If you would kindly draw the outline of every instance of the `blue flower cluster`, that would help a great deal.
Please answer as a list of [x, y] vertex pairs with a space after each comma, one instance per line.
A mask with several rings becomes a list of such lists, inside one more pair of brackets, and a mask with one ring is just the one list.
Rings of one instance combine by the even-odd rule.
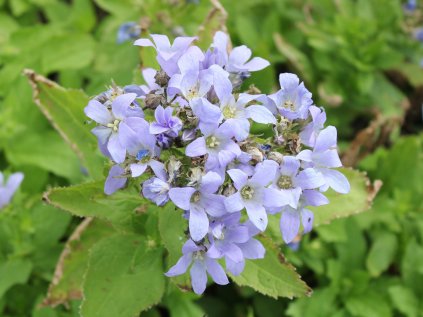
[[[165, 275], [172, 276], [183, 274], [190, 268], [193, 290], [200, 295], [205, 291], [208, 273], [217, 284], [228, 284], [227, 271], [236, 276], [243, 271], [246, 259], [264, 258], [265, 249], [255, 236], [267, 229], [268, 215], [279, 214], [282, 237], [286, 243], [291, 243], [300, 231], [301, 223], [305, 234], [312, 229], [313, 213], [306, 207], [323, 205], [329, 202], [323, 193], [330, 188], [340, 193], [346, 193], [350, 190], [348, 180], [336, 168], [342, 165], [337, 152], [337, 132], [335, 126], [324, 127], [326, 116], [324, 110], [314, 105], [311, 94], [296, 75], [288, 73], [280, 74], [280, 90], [272, 95], [261, 94], [253, 86], [246, 92], [239, 92], [243, 82], [252, 72], [266, 68], [270, 62], [258, 57], [251, 58], [251, 50], [243, 45], [229, 50], [229, 37], [224, 32], [217, 32], [209, 49], [205, 52], [193, 44], [195, 37], [177, 37], [172, 44], [166, 35], [151, 35], [151, 39], [143, 38], [134, 42], [136, 46], [155, 48], [160, 70], [143, 69], [146, 86], [131, 85], [122, 88], [114, 87], [90, 101], [85, 110], [86, 115], [98, 124], [92, 131], [97, 137], [101, 152], [115, 163], [108, 175], [104, 190], [109, 195], [124, 187], [128, 178], [142, 176], [142, 195], [160, 207], [170, 202], [178, 207], [188, 222], [189, 232], [179, 260]], [[268, 138], [252, 134], [251, 127], [257, 123], [266, 125], [272, 136]], [[224, 259], [226, 272], [219, 262]]]

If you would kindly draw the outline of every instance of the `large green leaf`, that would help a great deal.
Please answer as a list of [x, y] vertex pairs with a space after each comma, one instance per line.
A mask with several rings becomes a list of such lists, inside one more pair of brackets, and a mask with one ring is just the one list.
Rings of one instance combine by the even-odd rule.
[[78, 299], [82, 299], [82, 286], [83, 280], [88, 264], [89, 250], [98, 242], [114, 233], [113, 227], [97, 220], [93, 220], [93, 218], [86, 218], [75, 230], [69, 238], [57, 264], [55, 271], [54, 277], [51, 284], [46, 298], [42, 304], [52, 306], [68, 303], [72, 300]]
[[397, 285], [389, 288], [388, 291], [392, 302], [395, 307], [403, 314], [408, 317], [417, 317], [419, 311], [421, 312], [423, 310], [419, 310], [419, 305], [420, 307], [419, 301], [415, 294], [408, 288], [401, 285]]
[[[47, 131], [42, 134], [31, 133], [30, 135], [22, 134], [9, 142], [6, 154], [9, 161], [14, 163], [16, 166], [23, 165], [37, 166], [45, 170], [53, 173], [57, 175], [65, 177], [74, 181], [80, 180], [82, 175], [79, 163], [76, 156], [60, 137], [58, 134], [53, 131]], [[66, 161], [66, 165], [62, 163]]]
[[163, 250], [159, 248], [152, 248], [146, 239], [134, 234], [127, 235], [119, 234], [103, 240], [94, 246], [90, 255], [89, 264], [83, 287], [84, 299], [81, 308], [81, 317], [95, 317], [99, 316], [106, 317], [131, 317], [138, 316], [141, 311], [146, 310], [159, 302], [164, 292], [165, 280], [162, 258]]
[[30, 70], [25, 70], [25, 74], [28, 76], [34, 92], [34, 100], [40, 109], [54, 127], [71, 147], [80, 159], [83, 166], [87, 169], [89, 176], [95, 179], [101, 178], [103, 161], [97, 150], [97, 142], [95, 136], [91, 134], [88, 127], [84, 123], [86, 120], [83, 110], [89, 100], [87, 96], [80, 90], [70, 89], [66, 89]]
[[69, 33], [53, 37], [42, 49], [41, 62], [43, 73], [50, 73], [53, 71], [72, 69], [80, 69], [88, 66], [94, 60], [94, 54], [95, 42], [91, 35], [79, 33]]
[[[182, 210], [177, 210], [173, 204], [169, 203], [163, 208], [158, 210], [159, 220], [159, 229], [161, 240], [168, 252], [168, 268], [174, 265], [181, 256], [182, 254], [182, 247], [187, 238], [185, 233], [188, 224], [186, 219], [183, 218]], [[171, 278], [181, 289], [191, 289], [191, 285], [187, 274]]]
[[77, 216], [88, 217], [96, 217], [107, 221], [120, 228], [132, 230], [132, 218], [135, 214], [134, 210], [138, 207], [145, 205], [145, 202], [138, 193], [129, 189], [125, 191], [119, 191], [114, 194], [109, 196], [105, 195], [103, 191], [104, 181], [88, 183], [62, 188], [53, 188], [44, 194], [44, 199], [50, 204], [58, 208], [68, 211]]
[[348, 194], [339, 194], [331, 190], [325, 193], [330, 202], [328, 205], [316, 207], [309, 207], [314, 213], [314, 225], [316, 226], [328, 223], [335, 219], [346, 217], [368, 210], [371, 206], [372, 202], [380, 187], [381, 184], [378, 180], [373, 186], [370, 182], [365, 173], [360, 172], [356, 170], [344, 168], [340, 170], [348, 179], [352, 188]]
[[235, 283], [241, 286], [248, 286], [263, 294], [276, 298], [281, 297], [287, 297], [289, 298], [307, 296], [311, 295], [311, 290], [296, 272], [294, 267], [285, 260], [284, 256], [268, 237], [261, 240], [266, 249], [266, 254], [264, 259], [252, 260], [247, 260], [244, 271], [238, 276], [231, 276]]
[[0, 264], [0, 299], [6, 291], [11, 287], [16, 284], [20, 284], [25, 283], [28, 279], [30, 275], [32, 268], [32, 264], [30, 261], [21, 259], [14, 259]]
[[394, 234], [387, 232], [383, 232], [376, 236], [369, 253], [366, 261], [366, 265], [369, 272], [372, 276], [378, 277], [382, 272], [386, 270], [393, 261], [397, 250], [398, 244], [396, 236]]

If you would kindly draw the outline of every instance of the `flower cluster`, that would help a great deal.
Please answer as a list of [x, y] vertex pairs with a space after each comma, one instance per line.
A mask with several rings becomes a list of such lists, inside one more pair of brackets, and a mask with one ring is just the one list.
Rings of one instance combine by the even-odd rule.
[[[222, 32], [217, 32], [209, 49], [205, 52], [193, 44], [195, 37], [177, 37], [171, 45], [167, 36], [155, 35], [135, 41], [136, 46], [155, 48], [160, 69], [143, 69], [146, 85], [138, 86], [114, 87], [90, 101], [85, 110], [86, 115], [99, 124], [91, 131], [97, 136], [100, 150], [114, 162], [106, 181], [104, 191], [109, 195], [124, 187], [128, 179], [142, 176], [142, 195], [158, 206], [173, 203], [188, 221], [188, 236], [182, 250], [182, 257], [165, 275], [172, 276], [183, 274], [190, 268], [193, 290], [200, 295], [205, 291], [208, 273], [217, 284], [228, 284], [227, 271], [236, 276], [243, 271], [245, 260], [263, 258], [266, 250], [254, 236], [266, 230], [269, 214], [279, 214], [282, 237], [287, 244], [293, 241], [300, 231], [301, 223], [305, 234], [312, 229], [313, 213], [306, 207], [327, 204], [328, 200], [323, 194], [329, 187], [340, 193], [349, 192], [349, 182], [336, 168], [342, 166], [337, 151], [337, 134], [335, 126], [324, 127], [326, 116], [324, 111], [313, 104], [312, 95], [296, 75], [288, 73], [280, 74], [280, 90], [272, 95], [260, 94], [255, 86], [241, 93], [239, 88], [250, 73], [267, 67], [270, 63], [259, 57], [251, 58], [251, 50], [244, 45], [228, 50], [229, 38]], [[226, 272], [219, 263], [224, 258]], [[252, 130], [260, 130], [261, 134], [253, 135]]]
[[15, 173], [10, 175], [6, 183], [4, 176], [2, 172], [0, 172], [0, 209], [1, 209], [10, 203], [11, 200], [16, 191], [19, 187], [24, 177], [24, 176], [21, 172]]

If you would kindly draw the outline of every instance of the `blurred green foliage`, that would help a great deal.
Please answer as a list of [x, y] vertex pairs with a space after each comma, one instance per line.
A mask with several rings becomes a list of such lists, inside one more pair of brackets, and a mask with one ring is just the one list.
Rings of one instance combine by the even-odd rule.
[[[160, 305], [142, 316], [211, 316], [366, 316], [423, 316], [423, 213], [421, 199], [423, 192], [423, 142], [420, 105], [423, 98], [423, 73], [418, 64], [423, 55], [422, 46], [412, 38], [412, 31], [422, 14], [421, 8], [412, 16], [404, 14], [400, 0], [367, 0], [347, 1], [325, 0], [221, 0], [228, 14], [227, 26], [235, 45], [244, 44], [252, 48], [255, 55], [268, 59], [273, 65], [248, 80], [266, 93], [277, 87], [277, 74], [286, 71], [297, 72], [312, 92], [316, 103], [326, 108], [330, 123], [339, 127], [342, 148], [349, 149], [359, 131], [377, 116], [398, 119], [383, 140], [354, 162], [373, 179], [381, 179], [384, 184], [371, 210], [364, 214], [322, 226], [303, 238], [296, 252], [283, 245], [282, 250], [314, 291], [311, 298], [275, 300], [256, 293], [247, 287], [211, 287], [203, 298], [174, 291], [166, 293]], [[156, 0], [0, 0], [0, 170], [25, 172], [25, 180], [13, 203], [0, 213], [0, 316], [65, 317], [78, 316], [80, 300], [72, 300], [65, 306], [41, 307], [65, 242], [80, 222], [66, 213], [41, 203], [41, 195], [51, 187], [65, 186], [97, 178], [81, 168], [80, 159], [54, 130], [32, 100], [32, 91], [21, 71], [28, 67], [66, 87], [85, 90], [90, 96], [101, 93], [112, 78], [119, 86], [139, 81], [140, 52], [129, 43], [116, 44], [116, 31], [123, 22], [136, 21], [157, 33], [194, 35], [212, 7], [208, 1]], [[98, 264], [110, 258], [95, 257], [98, 250], [108, 244], [114, 245], [119, 236], [108, 238], [103, 239], [90, 255]], [[139, 216], [121, 224], [137, 227], [140, 222], [163, 221]], [[137, 205], [124, 197], [116, 197], [115, 206], [130, 208]], [[122, 262], [115, 270], [133, 260], [127, 250], [118, 249]], [[155, 251], [138, 251], [136, 255], [150, 258], [154, 267]], [[107, 271], [88, 270], [88, 289], [93, 275], [109, 275]], [[87, 264], [76, 256], [76, 263], [68, 259], [67, 265], [73, 269]], [[141, 304], [135, 297], [129, 312], [136, 312]], [[71, 114], [83, 128], [83, 115]], [[105, 207], [93, 202], [93, 213]], [[142, 55], [143, 63], [151, 63], [151, 56]], [[213, 30], [215, 21], [208, 21], [206, 26]], [[83, 311], [88, 312], [94, 307], [84, 304]], [[116, 279], [128, 279], [117, 271]], [[90, 245], [89, 235], [80, 239]], [[103, 232], [102, 225], [94, 224], [96, 230]], [[224, 19], [222, 12], [217, 12], [217, 20]], [[402, 136], [401, 132], [414, 132], [409, 136]], [[60, 295], [60, 285], [54, 290]], [[88, 98], [80, 93], [78, 98]], [[152, 302], [157, 301], [152, 292]]]

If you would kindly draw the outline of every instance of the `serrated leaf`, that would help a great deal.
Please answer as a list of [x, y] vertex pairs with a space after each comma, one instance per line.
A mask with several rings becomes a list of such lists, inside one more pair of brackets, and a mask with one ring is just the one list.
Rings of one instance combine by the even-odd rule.
[[316, 226], [328, 223], [334, 219], [346, 217], [368, 210], [371, 206], [373, 200], [380, 188], [381, 182], [375, 182], [373, 186], [365, 174], [356, 170], [343, 168], [339, 170], [341, 172], [347, 177], [352, 188], [348, 194], [339, 194], [331, 190], [325, 193], [330, 202], [328, 205], [316, 207], [309, 207], [314, 213], [314, 225]]
[[92, 218], [86, 218], [74, 231], [68, 240], [56, 266], [55, 273], [46, 298], [43, 302], [43, 305], [50, 306], [56, 306], [60, 304], [66, 304], [75, 299], [82, 299], [82, 287], [83, 279], [88, 263], [89, 250], [98, 242], [102, 239], [113, 234], [114, 230], [111, 226]]
[[81, 308], [81, 317], [95, 317], [99, 316], [106, 317], [131, 317], [138, 316], [140, 312], [149, 308], [159, 302], [164, 292], [165, 280], [163, 269], [162, 256], [163, 252], [161, 248], [150, 248], [146, 239], [137, 235], [128, 235], [118, 234], [103, 240], [94, 246], [90, 255], [88, 268], [83, 286], [84, 298]]
[[260, 240], [266, 248], [266, 254], [264, 259], [252, 260], [247, 260], [244, 271], [238, 276], [231, 276], [233, 281], [240, 286], [248, 286], [265, 295], [275, 298], [282, 297], [286, 297], [290, 298], [308, 296], [311, 294], [311, 290], [300, 277], [293, 266], [286, 261], [283, 255], [277, 247], [267, 237]]
[[145, 201], [141, 198], [139, 194], [130, 190], [123, 191], [119, 191], [114, 194], [109, 196], [105, 195], [103, 191], [104, 181], [98, 182], [88, 183], [62, 188], [54, 188], [44, 194], [45, 201], [58, 208], [68, 211], [77, 216], [88, 217], [94, 217], [105, 220], [122, 229], [132, 231], [132, 217], [136, 208], [145, 205]]
[[66, 89], [30, 70], [25, 70], [25, 74], [29, 79], [33, 89], [35, 102], [42, 112], [54, 127], [71, 147], [80, 159], [81, 163], [88, 171], [88, 175], [95, 179], [102, 178], [102, 172], [103, 160], [97, 150], [97, 141], [94, 135], [92, 135], [88, 128], [84, 123], [86, 120], [83, 110], [90, 99], [80, 90], [70, 89]]

